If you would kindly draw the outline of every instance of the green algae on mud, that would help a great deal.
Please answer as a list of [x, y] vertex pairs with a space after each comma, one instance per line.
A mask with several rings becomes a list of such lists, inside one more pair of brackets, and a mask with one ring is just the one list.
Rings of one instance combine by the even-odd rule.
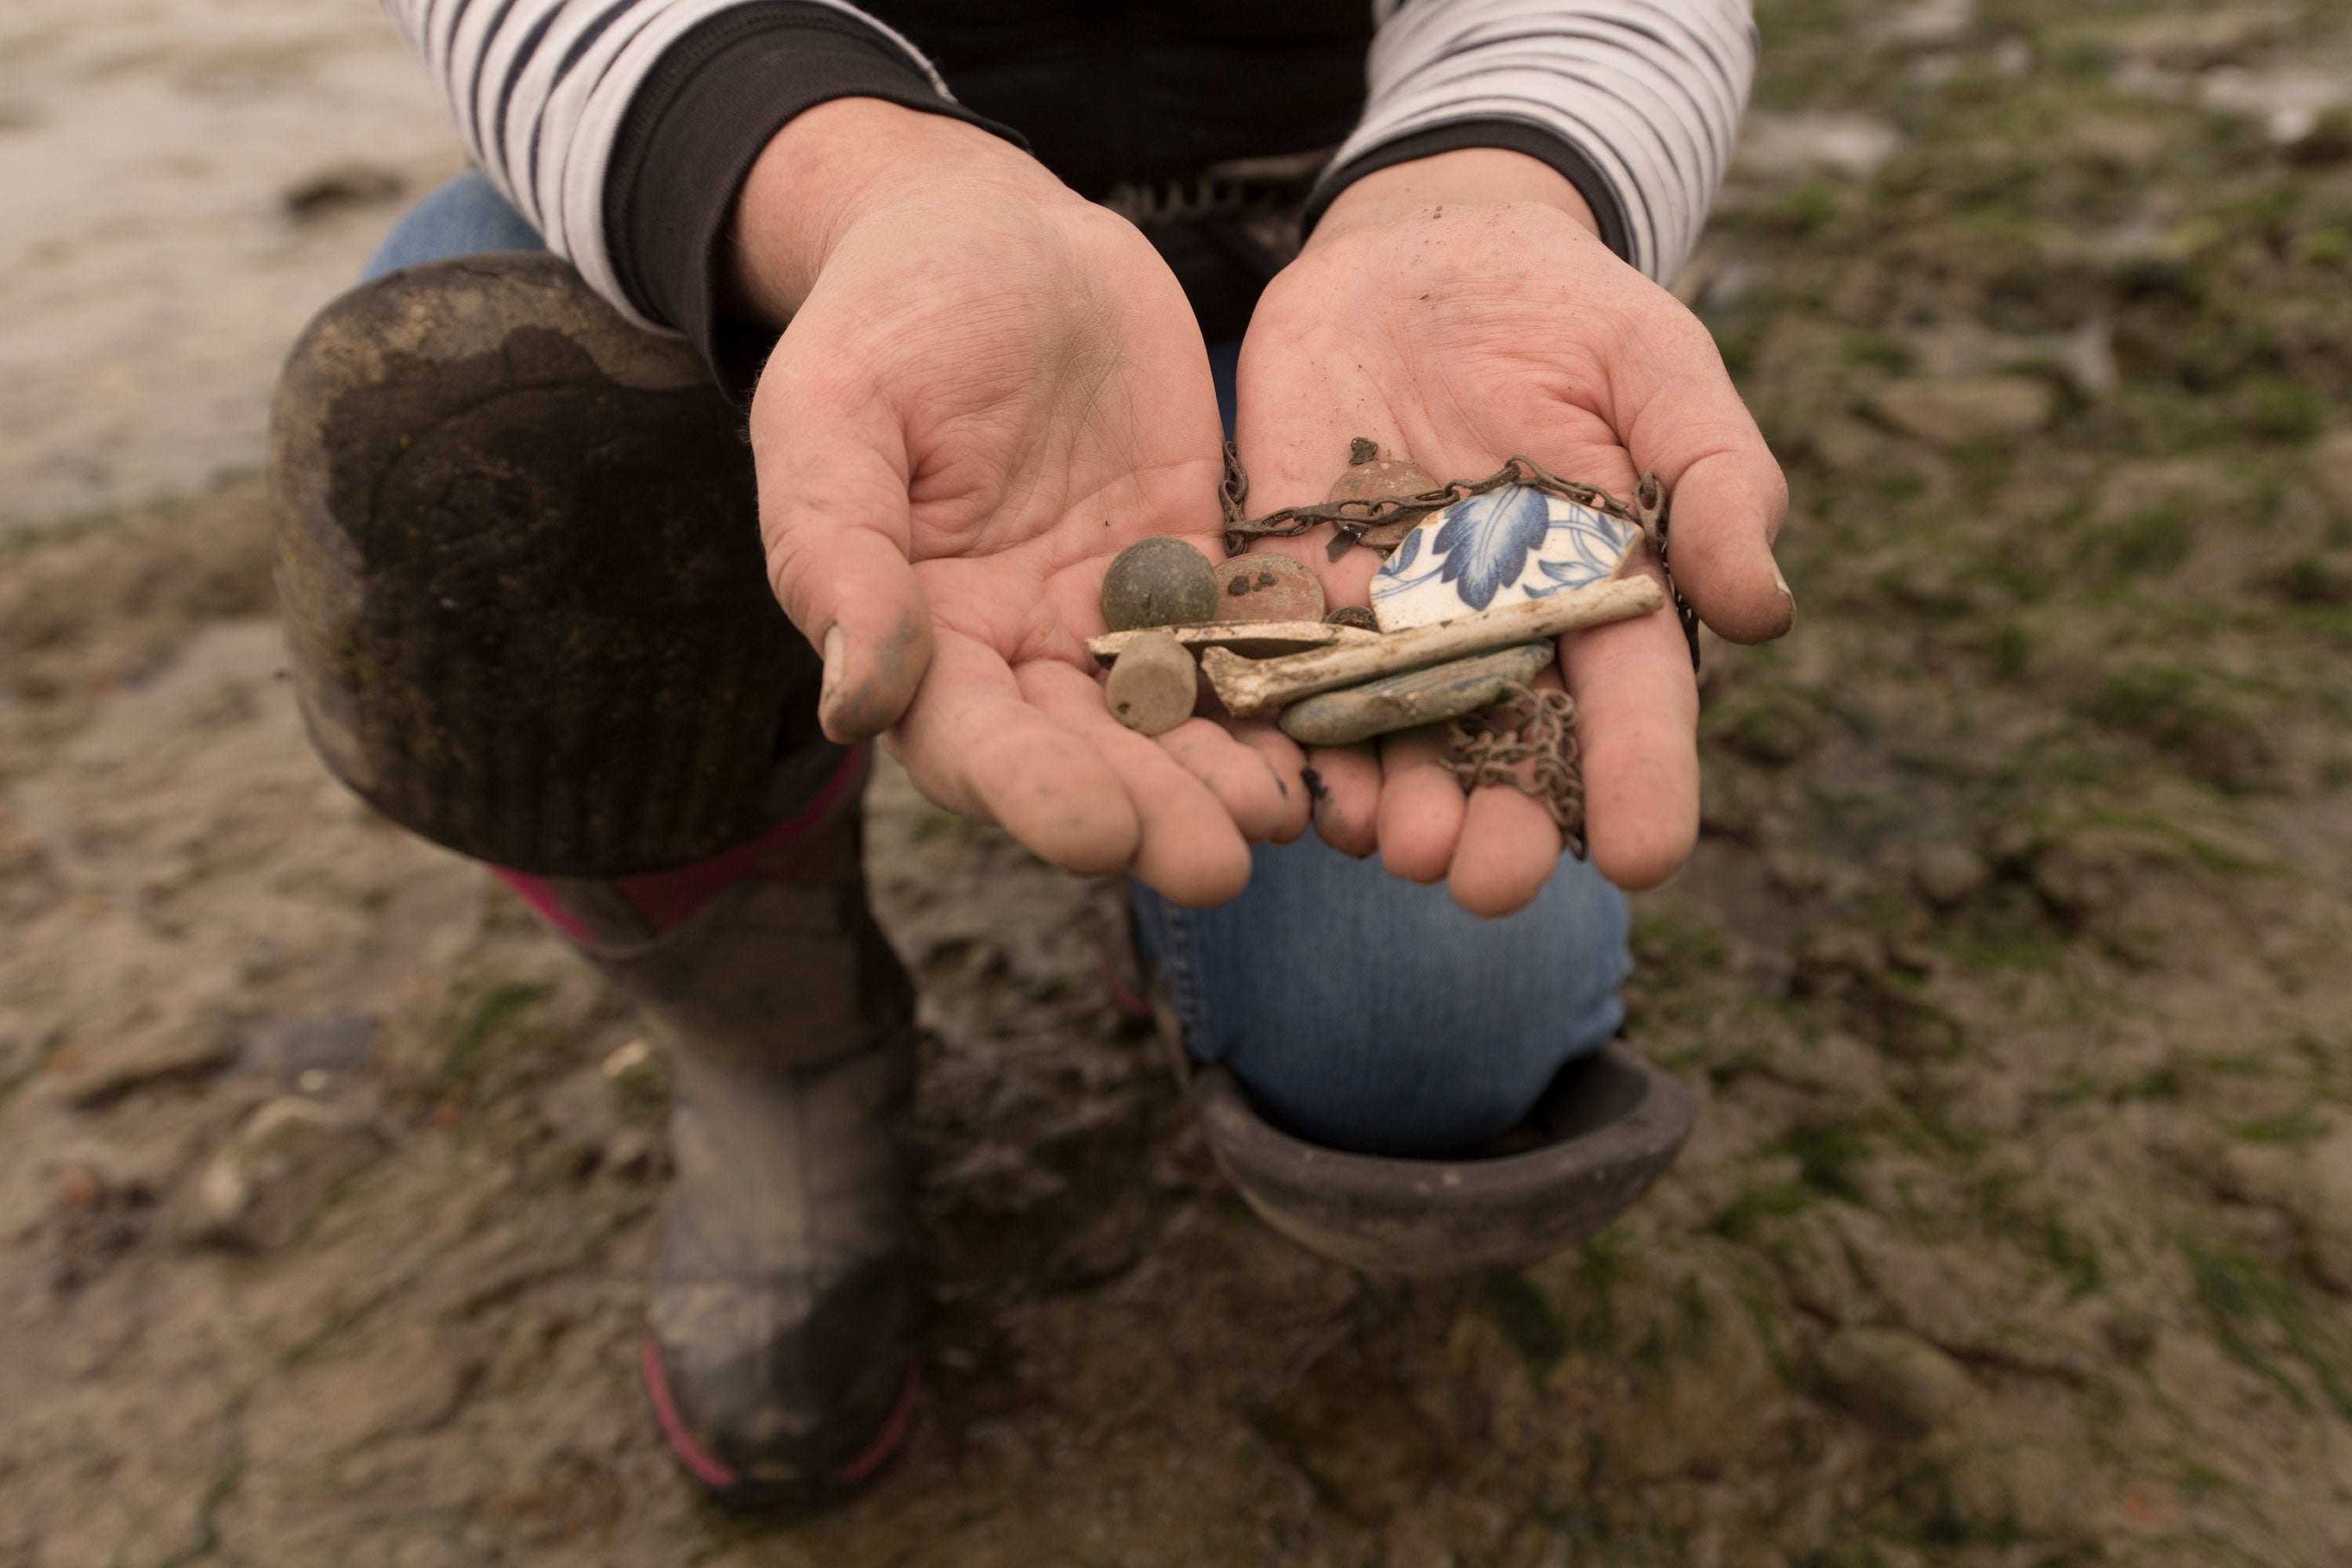
[[[926, 989], [923, 1226], [932, 1265], [935, 1376], [901, 1467], [835, 1515], [751, 1524], [693, 1505], [638, 1409], [631, 1360], [658, 1180], [658, 1084], [606, 1079], [636, 1030], [471, 869], [372, 824], [317, 773], [249, 633], [270, 602], [255, 486], [13, 548], [0, 591], [0, 1284], [26, 1353], [0, 1367], [0, 1545], [66, 1562], [689, 1561], [736, 1568], [1014, 1562], [1498, 1568], [1713, 1562], [1731, 1568], [2335, 1562], [2352, 1543], [2343, 1445], [2352, 1440], [2352, 984], [2340, 957], [2352, 918], [2352, 296], [2341, 253], [2352, 167], [2196, 102], [2203, 75], [2340, 58], [2352, 20], [2334, 10], [1984, 4], [1929, 30], [1931, 7], [1766, 0], [1762, 110], [1879, 116], [1904, 142], [1876, 173], [1737, 176], [1686, 285], [1791, 472], [1782, 555], [1808, 616], [1782, 647], [1708, 649], [1706, 841], [1676, 885], [1636, 900], [1630, 1033], [1702, 1097], [1698, 1134], [1652, 1200], [1579, 1252], [1508, 1276], [1411, 1287], [1355, 1279], [1269, 1236], [1220, 1183], [1154, 1045], [1105, 1000], [1096, 967], [1118, 895], [1052, 874], [996, 832], [944, 819], [886, 770], [871, 843], [882, 911]], [[335, 997], [379, 1020], [375, 1056], [319, 1092], [382, 1105], [387, 1152], [283, 1251], [228, 1257], [180, 1237], [174, 1196], [259, 1099], [295, 1091], [258, 1053], [214, 1079], [160, 1076], [168, 1022], [127, 990], [248, 1038]], [[68, 1104], [58, 1079], [142, 1050], [102, 1108]], [[1944, 899], [1921, 892], [1927, 854], [1957, 847], [1983, 867]], [[1891, 1342], [1949, 1399], [1869, 1382]], [[2041, 420], [1948, 441], [1934, 416]], [[1891, 384], [1951, 381], [1962, 397], [1885, 397]]]

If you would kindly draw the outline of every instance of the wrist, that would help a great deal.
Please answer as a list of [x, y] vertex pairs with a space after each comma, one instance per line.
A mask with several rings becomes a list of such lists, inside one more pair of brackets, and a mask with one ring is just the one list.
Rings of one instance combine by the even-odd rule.
[[880, 208], [947, 184], [968, 190], [1002, 186], [1009, 198], [1041, 188], [1068, 194], [1034, 159], [1003, 138], [960, 120], [870, 98], [844, 98], [819, 104], [792, 119], [761, 150], [741, 188], [728, 228], [727, 289], [742, 316], [773, 326], [782, 326], [805, 299], [834, 249], [858, 222]]
[[1308, 249], [1363, 228], [1402, 219], [1446, 205], [1475, 207], [1536, 205], [1559, 209], [1597, 237], [1601, 227], [1585, 199], [1567, 178], [1540, 159], [1503, 148], [1471, 148], [1450, 151], [1375, 170], [1356, 180], [1333, 198], [1308, 240]]

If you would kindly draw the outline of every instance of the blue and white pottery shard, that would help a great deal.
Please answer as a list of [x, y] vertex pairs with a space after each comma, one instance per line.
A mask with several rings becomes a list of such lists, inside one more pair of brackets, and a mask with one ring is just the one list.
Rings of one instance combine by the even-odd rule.
[[1614, 577], [1640, 536], [1638, 525], [1536, 489], [1513, 485], [1465, 500], [1431, 516], [1406, 536], [1372, 580], [1370, 592], [1374, 616], [1382, 632], [1391, 632], [1581, 588]]

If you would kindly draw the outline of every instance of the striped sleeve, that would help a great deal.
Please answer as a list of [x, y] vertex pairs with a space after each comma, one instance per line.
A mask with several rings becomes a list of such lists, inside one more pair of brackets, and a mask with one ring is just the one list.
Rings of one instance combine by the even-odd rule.
[[843, 0], [384, 0], [384, 5], [439, 86], [467, 147], [489, 180], [555, 251], [571, 260], [589, 284], [642, 325], [695, 330], [677, 310], [632, 283], [627, 236], [614, 233], [611, 172], [649, 83], [696, 57], [695, 37], [732, 37], [739, 58], [746, 34], [813, 37], [838, 62], [851, 50], [857, 64], [813, 90], [769, 82], [762, 96], [784, 116], [825, 97], [867, 92], [955, 113], [946, 85], [912, 43]]
[[1459, 147], [1502, 146], [1536, 155], [1560, 170], [1584, 195], [1612, 249], [1655, 280], [1669, 281], [1687, 259], [1729, 161], [1755, 67], [1759, 42], [1748, 0], [1373, 0], [1378, 29], [1369, 59], [1367, 110], [1309, 200], [1310, 221], [1349, 184], [1377, 168]]

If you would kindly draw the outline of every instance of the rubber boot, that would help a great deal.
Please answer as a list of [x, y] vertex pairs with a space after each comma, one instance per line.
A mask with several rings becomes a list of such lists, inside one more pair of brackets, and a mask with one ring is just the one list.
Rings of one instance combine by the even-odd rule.
[[1481, 1147], [1432, 1159], [1364, 1154], [1312, 1143], [1276, 1124], [1228, 1068], [1194, 1060], [1183, 1043], [1183, 1026], [1140, 952], [1131, 907], [1123, 899], [1124, 928], [1104, 951], [1103, 975], [1113, 1002], [1125, 1015], [1151, 1020], [1201, 1122], [1213, 1160], [1261, 1220], [1309, 1250], [1370, 1274], [1434, 1278], [1525, 1266], [1565, 1251], [1597, 1233], [1639, 1201], [1671, 1167], [1695, 1126], [1696, 1105], [1685, 1086], [1618, 1041], [1563, 1067], [1522, 1124]]
[[296, 694], [315, 747], [336, 775], [396, 823], [493, 866], [609, 979], [638, 1002], [673, 1066], [677, 1170], [643, 1355], [648, 1395], [682, 1465], [702, 1483], [737, 1501], [814, 1500], [872, 1472], [905, 1429], [916, 1376], [919, 1296], [902, 1131], [913, 1080], [912, 986], [866, 909], [857, 803], [865, 760], [825, 743], [814, 722], [819, 662], [777, 608], [766, 583], [749, 457], [739, 419], [687, 345], [632, 328], [557, 258], [516, 253], [427, 263], [353, 289], [314, 320], [289, 358], [273, 410], [270, 474]]
[[674, 1090], [670, 1143], [677, 1173], [653, 1290], [641, 1367], [653, 1407], [677, 1459], [698, 1480], [734, 1501], [808, 1503], [871, 1475], [897, 1447], [910, 1416], [919, 1368], [919, 1288], [904, 1136], [917, 1066], [911, 984], [865, 906], [858, 803], [866, 764], [860, 747], [795, 817], [736, 852], [671, 874], [606, 879], [499, 875], [614, 985], [632, 998], [669, 1056]]
[[1492, 1145], [1438, 1159], [1367, 1155], [1318, 1146], [1289, 1133], [1266, 1118], [1227, 1068], [1186, 1064], [1190, 1093], [1218, 1166], [1262, 1219], [1303, 1247], [1367, 1273], [1437, 1278], [1531, 1264], [1567, 1250], [1597, 1233], [1640, 1200], [1672, 1164], [1694, 1128], [1695, 1102], [1680, 1081], [1615, 1042], [1563, 1068], [1528, 1119]]

